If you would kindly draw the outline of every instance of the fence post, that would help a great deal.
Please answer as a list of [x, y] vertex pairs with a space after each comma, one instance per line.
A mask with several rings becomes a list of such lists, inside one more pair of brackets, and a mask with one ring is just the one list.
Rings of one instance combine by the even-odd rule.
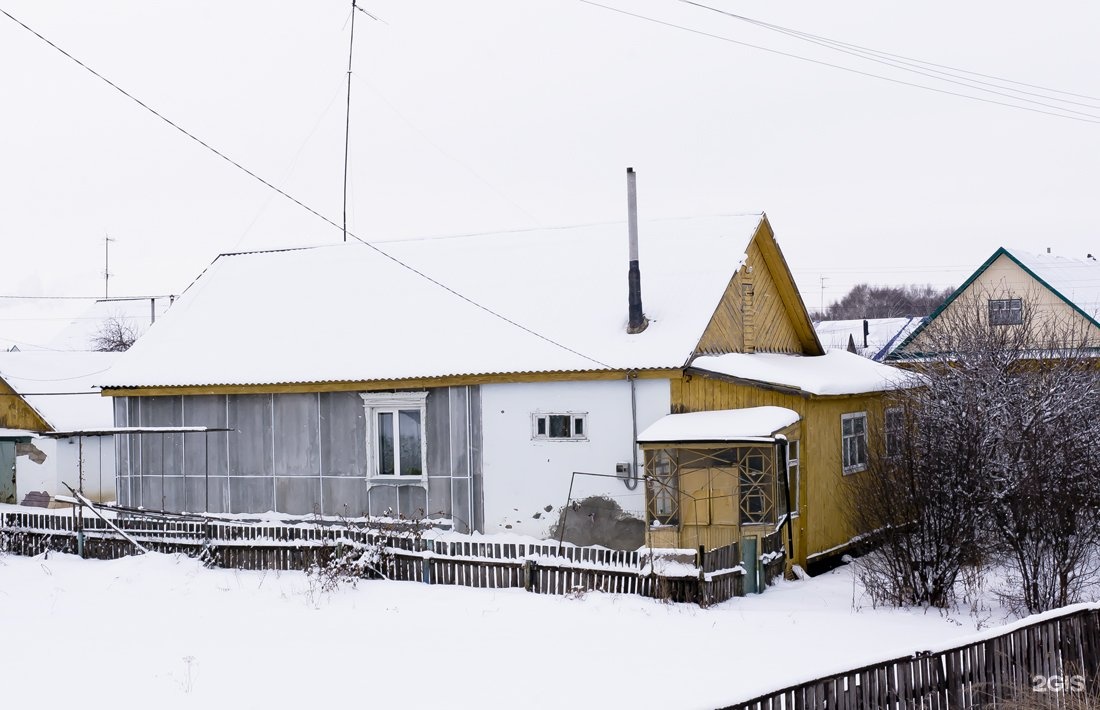
[[524, 589], [529, 592], [534, 592], [537, 585], [537, 563], [533, 560], [525, 560], [523, 564], [523, 579]]

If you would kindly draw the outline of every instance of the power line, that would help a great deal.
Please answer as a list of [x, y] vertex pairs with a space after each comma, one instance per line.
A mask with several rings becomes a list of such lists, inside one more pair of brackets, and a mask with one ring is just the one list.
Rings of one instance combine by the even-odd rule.
[[[0, 7], [1, 13], [49, 46], [147, 111], [188, 138], [197, 143], [223, 160], [328, 224], [343, 231], [342, 225], [329, 218], [246, 167], [157, 111], [15, 17]], [[451, 295], [492, 316], [556, 347], [604, 368], [615, 369], [610, 365], [554, 340], [523, 325], [479, 303], [352, 233], [347, 234], [384, 258], [433, 284]]]
[[29, 295], [0, 295], [0, 299], [17, 300], [89, 300], [106, 302], [148, 300], [170, 298], [175, 298], [174, 294], [123, 296], [112, 297], [105, 299], [102, 295], [88, 296], [51, 296]]
[[737, 40], [724, 36], [625, 10], [590, 0], [579, 0], [580, 2], [645, 21], [733, 44], [770, 53], [851, 73], [918, 89], [1046, 115], [1087, 123], [1100, 124], [1100, 118], [1091, 118], [1045, 110], [925, 85], [857, 69], [780, 50]]
[[[1100, 98], [1024, 82], [947, 65], [871, 48], [785, 27], [714, 8], [691, 0], [680, 0], [682, 2], [717, 11], [735, 18], [766, 28], [803, 37], [811, 38], [829, 43], [907, 62], [913, 62], [921, 65], [984, 78], [1054, 93], [1100, 102]], [[1100, 106], [1050, 97], [1046, 97], [1058, 101], [1100, 109]], [[1045, 95], [1020, 92], [1038, 96]]]
[[[759, 21], [692, 0], [678, 0], [682, 3], [717, 13], [730, 18], [736, 19], [839, 52], [948, 83], [987, 92], [999, 96], [1091, 118], [1100, 119], [1099, 115], [1046, 103], [1016, 95], [1024, 94], [1096, 109], [1100, 107], [1084, 103], [1051, 97], [1041, 94], [1013, 89], [988, 82], [960, 77], [947, 72], [921, 67], [911, 62], [879, 58], [882, 55], [875, 50], [867, 50], [860, 48], [848, 49], [844, 43]], [[980, 85], [991, 86], [1016, 93], [1010, 93], [984, 87]]]

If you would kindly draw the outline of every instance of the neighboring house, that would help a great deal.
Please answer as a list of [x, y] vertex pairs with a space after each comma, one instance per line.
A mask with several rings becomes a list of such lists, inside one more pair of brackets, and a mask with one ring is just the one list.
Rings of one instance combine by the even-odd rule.
[[[1100, 346], [1100, 264], [1091, 254], [1083, 258], [1073, 258], [1045, 253], [1038, 254], [1001, 247], [987, 260], [916, 329], [905, 340], [888, 359], [899, 363], [938, 354], [934, 344], [936, 324], [949, 322], [965, 310], [978, 313], [986, 324], [1008, 327], [1028, 322], [1036, 326], [1033, 332], [1042, 334], [1044, 325], [1051, 325], [1073, 336], [1068, 346]], [[1048, 348], [1048, 342], [1033, 343], [1036, 348]]]
[[[640, 290], [627, 296], [627, 227], [606, 225], [384, 243], [339, 245], [219, 256], [101, 383], [114, 399], [116, 427], [204, 426], [229, 428], [186, 441], [179, 434], [129, 435], [119, 450], [119, 502], [154, 509], [246, 513], [272, 510], [292, 514], [429, 516], [451, 519], [457, 529], [549, 536], [568, 507], [567, 540], [637, 548], [648, 530], [655, 545], [720, 545], [782, 524], [784, 471], [792, 465], [798, 523], [791, 530], [798, 562], [847, 542], [851, 536], [839, 508], [849, 477], [866, 466], [867, 450], [881, 416], [881, 395], [899, 371], [844, 352], [825, 354], [766, 218], [758, 215], [645, 222], [640, 233]], [[737, 512], [688, 517], [680, 501], [703, 485], [688, 459], [699, 449], [742, 449], [761, 449], [708, 468], [709, 499], [738, 500]], [[717, 432], [695, 431], [687, 413], [713, 410]], [[656, 459], [672, 459], [686, 479], [681, 486]], [[752, 408], [766, 405], [787, 410], [762, 420]], [[640, 462], [639, 431], [647, 460]]]
[[[0, 503], [25, 502], [28, 494], [69, 495], [64, 483], [84, 492], [90, 499], [104, 501], [114, 499], [115, 465], [113, 438], [109, 435], [81, 435], [76, 432], [99, 430], [113, 426], [111, 400], [103, 397], [95, 385], [118, 357], [115, 353], [25, 351], [0, 353]], [[74, 433], [58, 438], [57, 433]]]
[[852, 319], [847, 320], [815, 321], [814, 328], [823, 346], [828, 350], [846, 350], [878, 362], [884, 361], [923, 321], [924, 317], [902, 317], [896, 318]]

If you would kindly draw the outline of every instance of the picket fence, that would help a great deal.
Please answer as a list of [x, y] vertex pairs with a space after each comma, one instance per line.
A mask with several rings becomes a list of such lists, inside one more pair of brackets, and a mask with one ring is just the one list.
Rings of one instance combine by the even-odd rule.
[[1046, 616], [1030, 624], [962, 646], [936, 652], [923, 652], [812, 680], [728, 706], [722, 710], [903, 710], [911, 709], [952, 710], [979, 708], [1031, 709], [1046, 708], [1070, 709], [1100, 707], [1100, 608], [1074, 609], [1053, 618]]
[[[632, 594], [706, 606], [744, 595], [744, 572], [737, 544], [692, 554], [679, 550], [613, 550], [597, 547], [560, 546], [552, 542], [522, 543], [425, 537], [396, 528], [383, 531], [366, 525], [301, 522], [253, 522], [208, 518], [120, 515], [111, 522], [147, 550], [198, 557], [210, 566], [251, 570], [306, 570], [327, 564], [347, 547], [372, 546], [385, 551], [378, 573], [388, 579], [487, 588], [522, 588], [535, 593], [564, 594], [590, 590]], [[99, 517], [77, 516], [75, 508], [72, 515], [21, 511], [0, 513], [0, 550], [27, 556], [56, 550], [97, 559], [113, 559], [137, 553], [137, 548]], [[769, 584], [784, 568], [783, 550], [777, 533], [763, 541], [764, 575]]]

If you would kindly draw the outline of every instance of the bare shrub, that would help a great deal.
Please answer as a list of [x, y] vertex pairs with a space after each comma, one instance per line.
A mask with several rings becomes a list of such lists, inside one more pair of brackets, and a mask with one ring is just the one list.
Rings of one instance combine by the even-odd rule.
[[117, 316], [111, 316], [103, 321], [92, 338], [91, 343], [93, 350], [101, 352], [122, 352], [128, 350], [136, 340], [139, 334], [135, 326], [121, 318]]
[[1100, 543], [1100, 382], [1090, 328], [1082, 319], [1058, 318], [1032, 298], [1021, 298], [1022, 308], [1009, 322], [993, 322], [991, 300], [1005, 297], [981, 293], [957, 301], [926, 328], [911, 348], [923, 385], [896, 393], [891, 404], [901, 410], [903, 425], [888, 438], [871, 447], [870, 470], [858, 475], [850, 512], [854, 525], [881, 546], [860, 565], [860, 574], [873, 598], [884, 603], [948, 605], [961, 570], [993, 556], [1003, 560], [1019, 584], [1006, 591], [1020, 611], [1035, 612], [1072, 603], [1098, 574], [1095, 551]]

